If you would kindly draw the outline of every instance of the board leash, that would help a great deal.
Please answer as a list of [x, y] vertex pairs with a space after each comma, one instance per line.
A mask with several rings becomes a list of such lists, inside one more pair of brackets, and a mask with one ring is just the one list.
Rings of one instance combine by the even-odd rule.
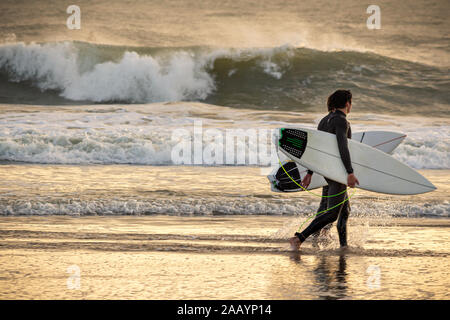
[[[305, 191], [309, 192], [309, 193], [322, 198], [328, 198], [337, 196], [344, 193], [345, 192], [351, 188], [348, 188], [337, 194], [329, 196], [325, 196], [316, 194], [308, 190], [294, 180], [288, 173], [287, 173], [278, 156], [278, 160], [281, 167], [288, 177], [296, 184]], [[351, 194], [349, 198], [348, 196], [341, 202], [330, 208], [321, 211], [314, 214], [304, 221], [300, 226], [298, 230], [300, 233], [300, 231], [304, 224], [310, 220], [314, 217], [322, 213], [324, 213], [339, 206], [343, 204], [351, 198], [353, 197], [353, 196], [356, 192], [356, 187], [352, 194]]]

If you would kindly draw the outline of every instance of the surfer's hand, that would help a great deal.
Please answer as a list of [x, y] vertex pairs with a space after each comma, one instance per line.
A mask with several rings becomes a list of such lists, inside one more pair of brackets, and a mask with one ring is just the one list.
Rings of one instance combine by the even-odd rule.
[[308, 173], [303, 179], [301, 183], [304, 188], [307, 188], [309, 185], [310, 184], [312, 175]]
[[349, 187], [354, 188], [357, 183], [359, 186], [359, 182], [355, 175], [352, 173], [348, 175], [347, 184]]

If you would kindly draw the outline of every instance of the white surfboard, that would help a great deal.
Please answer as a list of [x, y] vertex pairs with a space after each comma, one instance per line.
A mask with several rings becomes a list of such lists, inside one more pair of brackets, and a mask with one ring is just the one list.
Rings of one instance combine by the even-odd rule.
[[[271, 186], [271, 190], [275, 192], [299, 192], [304, 190], [298, 186], [306, 174], [308, 169], [289, 159], [281, 161], [283, 165], [283, 169], [280, 165], [276, 168], [267, 176]], [[405, 139], [406, 135], [402, 133], [387, 131], [367, 131], [365, 132], [357, 132], [352, 134], [352, 139], [359, 142], [363, 143], [387, 153], [392, 153], [395, 148]], [[321, 174], [316, 173], [312, 175], [311, 182], [307, 189], [311, 190], [322, 187], [328, 184]]]
[[[360, 183], [357, 187], [370, 191], [389, 194], [418, 194], [432, 191], [437, 188], [418, 172], [387, 154], [381, 151], [349, 138], [348, 144], [354, 172]], [[339, 153], [336, 136], [326, 132], [304, 128], [281, 128], [278, 143], [278, 149], [287, 156], [302, 166], [333, 180], [343, 184], [347, 184], [347, 174]]]

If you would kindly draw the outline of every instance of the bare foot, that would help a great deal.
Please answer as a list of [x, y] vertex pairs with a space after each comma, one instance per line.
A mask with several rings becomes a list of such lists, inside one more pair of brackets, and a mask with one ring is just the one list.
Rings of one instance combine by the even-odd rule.
[[289, 239], [289, 240], [292, 252], [293, 251], [298, 251], [301, 244], [301, 243], [298, 237], [296, 236]]

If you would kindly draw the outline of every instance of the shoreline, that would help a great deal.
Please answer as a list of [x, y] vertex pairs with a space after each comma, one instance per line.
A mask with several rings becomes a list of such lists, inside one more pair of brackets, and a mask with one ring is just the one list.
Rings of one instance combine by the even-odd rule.
[[[449, 298], [450, 272], [447, 267], [450, 257], [448, 231], [450, 220], [439, 220], [427, 218], [390, 219], [389, 223], [349, 219], [349, 251], [339, 250], [335, 228], [332, 229], [331, 246], [318, 249], [312, 247], [310, 241], [306, 241], [299, 252], [289, 252], [285, 236], [298, 226], [296, 220], [288, 217], [239, 216], [229, 217], [183, 217], [165, 216], [143, 217], [75, 217], [48, 216], [44, 217], [0, 217], [0, 299], [232, 299], [237, 296], [243, 299], [443, 299]], [[73, 289], [66, 286], [74, 276], [73, 270], [79, 270], [80, 287]], [[370, 282], [378, 273], [380, 277], [379, 282]]]
[[[303, 192], [289, 193], [276, 193], [271, 191], [266, 176], [267, 172], [258, 167], [237, 166], [221, 167], [179, 166], [91, 165], [67, 165], [3, 164], [0, 173], [0, 216], [22, 216], [26, 217], [58, 215], [65, 216], [151, 216], [163, 214], [170, 216], [217, 216], [224, 217], [237, 215], [287, 217], [308, 217], [316, 212], [319, 199]], [[425, 194], [401, 196], [379, 194], [358, 189], [351, 202], [353, 216], [388, 218], [392, 216], [401, 217], [427, 216], [448, 218], [450, 213], [450, 204], [448, 200], [450, 170], [418, 170], [439, 189]]]

